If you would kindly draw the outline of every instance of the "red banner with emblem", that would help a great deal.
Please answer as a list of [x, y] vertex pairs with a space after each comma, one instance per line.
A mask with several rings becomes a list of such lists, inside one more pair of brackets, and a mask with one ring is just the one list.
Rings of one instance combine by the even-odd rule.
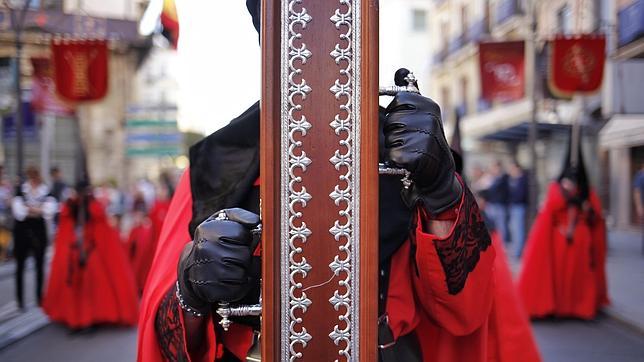
[[83, 101], [98, 100], [106, 96], [108, 85], [108, 52], [106, 40], [57, 40], [52, 43], [52, 55], [55, 73], [55, 81], [57, 92], [66, 99], [73, 101]]
[[591, 93], [599, 90], [602, 83], [605, 60], [605, 47], [606, 43], [604, 35], [583, 35], [568, 38], [564, 37], [558, 37], [551, 41], [551, 47], [548, 82], [550, 90], [557, 95], [570, 95], [575, 92], [580, 92]]
[[481, 78], [482, 97], [489, 101], [497, 100], [506, 102], [520, 99], [524, 97], [525, 93], [525, 48], [524, 41], [511, 41], [507, 42], [483, 42], [479, 44], [479, 63]]

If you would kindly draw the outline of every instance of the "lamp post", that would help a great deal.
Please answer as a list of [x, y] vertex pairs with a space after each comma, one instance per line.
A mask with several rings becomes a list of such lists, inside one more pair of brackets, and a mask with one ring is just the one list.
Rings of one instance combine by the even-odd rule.
[[[15, 91], [16, 108], [14, 120], [16, 129], [16, 174], [19, 184], [22, 180], [23, 176], [23, 150], [24, 146], [23, 141], [23, 135], [24, 117], [22, 105], [21, 65], [23, 47], [22, 36], [27, 11], [31, 4], [32, 0], [24, 0], [24, 2], [20, 1], [5, 1], [5, 5], [9, 8], [11, 18], [11, 22], [14, 33], [14, 39], [16, 48], [14, 69], [15, 71], [14, 93]], [[14, 4], [22, 2], [22, 7]]]
[[532, 73], [527, 78], [528, 93], [531, 99], [531, 118], [528, 131], [528, 146], [530, 154], [531, 164], [531, 171], [528, 176], [529, 203], [528, 204], [528, 220], [533, 221], [537, 213], [538, 191], [538, 185], [537, 172], [538, 158], [536, 149], [536, 145], [538, 136], [538, 114], [537, 75], [537, 23], [536, 19], [537, 15], [537, 1], [533, 0], [526, 0], [525, 3], [529, 24], [527, 44], [526, 43], [527, 56], [532, 64], [532, 68], [528, 68]]

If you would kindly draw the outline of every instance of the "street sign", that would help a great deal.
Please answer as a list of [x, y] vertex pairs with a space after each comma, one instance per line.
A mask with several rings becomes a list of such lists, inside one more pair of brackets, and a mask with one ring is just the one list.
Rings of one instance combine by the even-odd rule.
[[136, 106], [130, 106], [126, 123], [126, 156], [131, 158], [158, 157], [170, 156], [173, 157], [183, 154], [183, 135], [179, 132], [176, 119], [167, 119], [171, 116], [163, 113], [165, 112], [158, 112], [158, 107], [152, 106], [148, 107]]
[[126, 129], [146, 127], [147, 128], [172, 128], [177, 129], [177, 122], [174, 120], [164, 120], [142, 119], [131, 119], [126, 121]]
[[183, 139], [182, 134], [178, 133], [166, 133], [168, 134], [160, 133], [140, 133], [136, 134], [128, 134], [126, 138], [126, 144], [147, 143], [159, 143], [180, 144]]
[[181, 155], [183, 153], [181, 147], [177, 146], [169, 146], [167, 147], [159, 147], [137, 148], [132, 148], [128, 147], [126, 151], [126, 157], [160, 157], [169, 156], [173, 157]]

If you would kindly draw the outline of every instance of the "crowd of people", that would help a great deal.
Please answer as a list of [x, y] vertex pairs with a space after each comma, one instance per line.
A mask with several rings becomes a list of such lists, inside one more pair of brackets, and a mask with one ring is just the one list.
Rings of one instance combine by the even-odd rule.
[[487, 226], [493, 236], [503, 241], [499, 246], [511, 251], [517, 259], [521, 258], [521, 269], [517, 279], [517, 289], [526, 312], [533, 318], [552, 317], [571, 317], [591, 320], [602, 307], [609, 303], [604, 266], [606, 255], [606, 227], [599, 199], [590, 184], [586, 171], [580, 146], [575, 150], [571, 140], [559, 176], [549, 184], [539, 211], [529, 231], [527, 230], [528, 180], [527, 174], [516, 161], [510, 162], [506, 170], [502, 162], [494, 161], [486, 171], [478, 166], [473, 167], [471, 185], [486, 219]]
[[[45, 181], [36, 167], [27, 167], [25, 181], [17, 186], [6, 180], [0, 165], [0, 261], [15, 259], [15, 287], [17, 307], [21, 310], [26, 310], [24, 282], [26, 260], [31, 256], [35, 262], [35, 291], [36, 301], [52, 320], [60, 322], [76, 330], [103, 323], [135, 325], [138, 317], [138, 303], [155, 252], [157, 239], [174, 190], [174, 179], [171, 174], [163, 174], [157, 185], [143, 178], [127, 192], [119, 190], [112, 182], [94, 186], [83, 180], [72, 186], [64, 182], [64, 176], [58, 167], [51, 168], [49, 182]], [[50, 247], [54, 250], [50, 266], [47, 268], [47, 251]]]
[[486, 214], [489, 219], [489, 225], [498, 230], [500, 237], [510, 250], [510, 255], [516, 258], [520, 258], [523, 252], [527, 231], [527, 213], [529, 196], [528, 181], [527, 173], [516, 160], [509, 161], [507, 169], [500, 160], [496, 160], [486, 168], [476, 165], [471, 169], [471, 185], [473, 193], [486, 200]]

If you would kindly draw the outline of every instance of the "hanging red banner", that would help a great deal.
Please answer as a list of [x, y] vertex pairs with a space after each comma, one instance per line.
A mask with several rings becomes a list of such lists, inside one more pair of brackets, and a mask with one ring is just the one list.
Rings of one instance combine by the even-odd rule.
[[601, 87], [605, 60], [605, 37], [602, 35], [583, 35], [570, 38], [558, 37], [551, 41], [551, 47], [548, 84], [551, 91], [558, 95], [570, 95], [575, 92], [582, 92], [589, 93], [596, 92]]
[[108, 53], [106, 40], [56, 40], [52, 45], [52, 55], [54, 63], [56, 88], [59, 94], [70, 101], [85, 101], [102, 99], [106, 94], [108, 85]]
[[482, 97], [489, 101], [498, 100], [503, 102], [517, 100], [523, 98], [525, 94], [525, 46], [523, 41], [511, 41], [507, 42], [484, 42], [479, 44], [479, 63], [481, 78]]

